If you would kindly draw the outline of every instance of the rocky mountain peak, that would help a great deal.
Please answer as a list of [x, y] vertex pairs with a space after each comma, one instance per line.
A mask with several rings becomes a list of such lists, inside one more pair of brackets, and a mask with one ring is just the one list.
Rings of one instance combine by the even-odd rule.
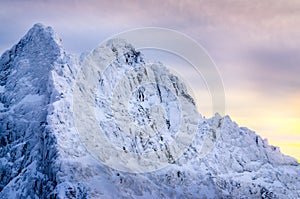
[[[300, 167], [295, 159], [281, 154], [278, 148], [269, 145], [254, 132], [246, 128], [240, 127], [227, 116], [222, 117], [218, 114], [208, 119], [203, 118], [196, 111], [193, 100], [186, 90], [185, 85], [162, 64], [150, 63], [132, 45], [121, 39], [110, 40], [82, 58], [82, 63], [78, 62], [76, 56], [69, 55], [64, 51], [60, 40], [51, 28], [36, 24], [18, 43], [2, 55], [0, 62], [0, 198], [166, 198], [300, 198]], [[118, 151], [126, 154], [133, 153], [139, 161], [144, 154], [152, 154], [158, 161], [165, 160], [167, 164], [158, 170], [154, 169], [150, 172], [129, 172], [111, 167], [110, 163], [128, 162], [127, 156], [119, 156]], [[89, 145], [79, 135], [78, 130], [83, 130], [84, 138], [96, 138], [91, 133], [94, 126], [102, 129], [105, 137], [101, 144], [111, 143], [116, 146], [110, 153], [104, 152], [102, 158], [108, 162], [98, 160], [92, 152]], [[195, 134], [186, 147], [181, 156], [174, 158], [171, 148], [178, 128], [192, 120], [192, 126], [195, 130]], [[79, 101], [79, 105], [89, 103], [93, 114], [78, 127], [75, 121], [87, 111], [81, 105], [77, 111], [73, 107]], [[92, 79], [96, 89], [83, 85], [90, 80], [91, 75], [97, 79]], [[91, 65], [101, 66], [96, 70], [88, 70]], [[184, 145], [186, 140], [183, 135], [180, 140]], [[151, 132], [146, 135], [141, 134], [143, 126], [146, 133]], [[179, 116], [185, 110], [184, 118]], [[92, 146], [98, 148], [100, 142]], [[75, 91], [80, 92], [76, 97]], [[183, 108], [182, 104], [189, 105]]]

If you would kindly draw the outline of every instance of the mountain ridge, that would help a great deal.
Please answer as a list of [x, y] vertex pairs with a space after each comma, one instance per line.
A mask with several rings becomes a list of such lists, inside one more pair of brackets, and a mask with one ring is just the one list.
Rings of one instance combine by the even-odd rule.
[[[2, 105], [0, 111], [0, 160], [2, 166], [0, 170], [0, 198], [139, 198], [254, 198], [295, 198], [300, 197], [299, 164], [295, 159], [281, 154], [278, 148], [269, 145], [252, 131], [246, 128], [241, 128], [227, 116], [223, 117], [217, 115], [209, 119], [202, 118], [200, 114], [196, 134], [190, 146], [179, 159], [170, 162], [169, 166], [154, 172], [134, 174], [115, 170], [99, 162], [93, 157], [79, 138], [75, 125], [72, 107], [74, 88], [78, 74], [84, 67], [77, 57], [66, 53], [59, 38], [50, 27], [46, 27], [41, 24], [36, 24], [17, 44], [3, 54], [0, 59], [0, 85], [2, 89], [0, 100]], [[113, 61], [112, 69], [128, 71], [134, 66], [138, 69], [143, 69], [145, 62], [143, 56], [130, 45], [123, 40], [113, 40], [106, 46], [98, 48], [92, 52], [93, 56], [101, 58], [99, 62], [109, 63]], [[162, 65], [154, 65], [157, 74], [170, 74]], [[122, 137], [122, 131], [118, 131], [112, 141], [118, 143], [127, 137]], [[143, 122], [143, 118], [152, 113], [144, 112], [142, 116], [136, 116], [136, 122]], [[164, 102], [163, 107], [172, 110], [178, 106]], [[148, 87], [150, 91], [157, 94], [157, 88]], [[168, 94], [168, 90], [161, 90], [159, 95]], [[104, 86], [100, 93], [109, 90], [110, 87]], [[186, 93], [185, 88], [181, 87], [180, 93]], [[136, 105], [138, 101], [133, 98], [132, 104]], [[180, 80], [175, 79], [175, 83], [181, 85]], [[109, 133], [113, 132], [103, 124]], [[101, 78], [110, 83], [110, 79]], [[148, 150], [154, 150], [154, 144]], [[158, 147], [159, 140], [154, 140]], [[105, 102], [105, 94], [103, 99], [99, 102]], [[99, 110], [105, 110], [99, 106]]]

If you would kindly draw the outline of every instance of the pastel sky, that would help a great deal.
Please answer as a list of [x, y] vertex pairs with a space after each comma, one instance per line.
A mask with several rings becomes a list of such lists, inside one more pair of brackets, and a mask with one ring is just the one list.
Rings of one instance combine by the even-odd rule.
[[[300, 159], [300, 28], [300, 0], [263, 0], [241, 1], [227, 0], [193, 1], [187, 0], [177, 1], [173, 0], [157, 1], [113, 1], [90, 1], [73, 1], [45, 0], [41, 1], [27, 0], [1, 0], [0, 5], [0, 52], [7, 50], [21, 38], [33, 24], [40, 22], [48, 26], [52, 26], [62, 39], [65, 47], [68, 52], [79, 54], [92, 49], [103, 40], [112, 35], [129, 29], [153, 26], [173, 29], [181, 32], [193, 38], [205, 48], [218, 67], [224, 83], [226, 98], [226, 113], [241, 126], [246, 126], [255, 131], [264, 138], [268, 138], [270, 143], [279, 146], [283, 152]], [[204, 108], [200, 111], [203, 115], [210, 116], [210, 112]], [[197, 81], [193, 86], [193, 89], [197, 96]]]

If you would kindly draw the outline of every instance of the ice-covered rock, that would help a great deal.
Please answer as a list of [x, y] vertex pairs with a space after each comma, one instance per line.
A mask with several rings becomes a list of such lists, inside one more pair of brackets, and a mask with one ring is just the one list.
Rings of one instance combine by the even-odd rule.
[[[163, 151], [176, 136], [176, 131], [180, 125], [180, 115], [182, 110], [178, 99], [182, 98], [191, 104], [189, 113], [196, 113], [196, 108], [192, 109], [193, 100], [188, 94], [183, 83], [161, 64], [148, 62], [143, 55], [123, 40], [111, 40], [106, 46], [97, 48], [80, 60], [66, 53], [59, 39], [51, 28], [37, 24], [13, 47], [2, 55], [0, 62], [0, 198], [205, 198], [300, 198], [300, 167], [296, 159], [281, 154], [278, 147], [270, 146], [256, 134], [247, 128], [241, 128], [227, 116], [223, 117], [217, 114], [211, 119], [202, 118], [200, 114], [196, 115], [197, 126], [194, 139], [179, 159], [173, 159], [168, 153], [163, 159], [169, 157], [167, 166], [156, 171], [144, 173], [132, 173], [116, 170], [96, 160], [93, 154], [88, 151], [89, 147], [85, 145], [77, 131], [73, 110], [74, 104], [74, 89], [80, 88], [83, 94], [94, 97], [96, 119], [110, 142], [122, 151], [133, 152], [138, 155], [153, 151]], [[76, 81], [78, 76], [87, 77], [86, 60], [91, 56], [94, 63], [109, 66], [99, 77], [95, 94]], [[135, 138], [136, 134], [134, 126], [151, 126], [146, 132], [153, 132], [148, 135]], [[131, 77], [121, 84], [117, 84], [127, 71]], [[151, 83], [140, 85], [143, 81], [151, 76], [147, 72], [154, 74]], [[132, 134], [126, 134], [127, 123], [132, 123], [131, 130]], [[119, 89], [114, 97], [110, 92], [115, 88]], [[127, 104], [121, 104], [125, 99], [129, 99]], [[153, 139], [147, 136], [154, 135]], [[158, 85], [171, 85], [166, 87]], [[124, 108], [129, 110], [126, 114]]]
[[0, 198], [33, 198], [42, 195], [47, 187], [51, 186], [52, 180], [48, 173], [51, 169], [50, 165], [55, 158], [54, 152], [46, 146], [51, 143], [53, 139], [51, 133], [48, 134], [46, 130], [47, 126], [48, 108], [53, 90], [52, 86], [53, 84], [51, 74], [53, 70], [61, 65], [65, 56], [60, 41], [51, 28], [47, 28], [37, 23], [16, 45], [2, 55], [0, 61], [0, 85], [5, 90], [1, 94], [1, 102], [3, 105], [0, 115], [1, 149], [0, 147], [1, 166], [0, 189], [1, 191]]

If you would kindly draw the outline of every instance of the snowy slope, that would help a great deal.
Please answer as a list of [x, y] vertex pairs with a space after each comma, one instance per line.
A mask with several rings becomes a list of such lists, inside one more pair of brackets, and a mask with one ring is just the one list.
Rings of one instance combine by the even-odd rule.
[[[62, 50], [60, 42], [53, 32], [51, 28], [46, 28], [41, 25], [37, 24], [23, 37], [17, 45], [13, 46], [11, 50], [6, 51], [1, 57], [0, 64], [0, 83], [4, 91], [1, 94], [1, 102], [3, 105], [0, 115], [1, 148], [0, 152], [1, 162], [1, 184], [0, 189], [2, 198], [23, 198], [27, 197], [32, 198], [42, 194], [43, 190], [50, 182], [46, 172], [50, 169], [48, 162], [53, 161], [51, 152], [44, 148], [47, 143], [52, 142], [51, 135], [46, 133], [47, 117], [48, 113], [47, 110], [52, 91], [51, 84], [51, 72], [64, 56]], [[49, 156], [49, 160], [45, 160], [45, 156]]]
[[[37, 24], [10, 50], [5, 52], [0, 60], [0, 198], [300, 198], [300, 166], [296, 160], [280, 153], [279, 148], [270, 146], [251, 130], [239, 127], [228, 116], [222, 117], [217, 114], [213, 118], [203, 119], [193, 106], [193, 100], [188, 94], [184, 85], [161, 64], [149, 62], [129, 44], [122, 40], [114, 40], [105, 45], [97, 48], [79, 62], [77, 58], [65, 52], [59, 39], [51, 28]], [[187, 112], [194, 116], [189, 121], [197, 121], [195, 136], [192, 143], [179, 159], [172, 158], [172, 151], [164, 156], [158, 156], [162, 160], [167, 160], [167, 166], [153, 172], [141, 173], [130, 173], [113, 169], [100, 162], [88, 151], [75, 127], [77, 114], [73, 113], [75, 88], [81, 88], [80, 95], [94, 97], [96, 118], [104, 131], [109, 141], [122, 150], [140, 155], [147, 152], [163, 151], [174, 137], [181, 119], [177, 117], [181, 111], [178, 99], [186, 100], [190, 105]], [[85, 59], [92, 58], [104, 65], [111, 63], [103, 75], [99, 75], [99, 83], [96, 95], [80, 84], [76, 86], [76, 77], [87, 78]], [[132, 134], [125, 134], [129, 115], [134, 123], [141, 126], [147, 124], [153, 127], [150, 131], [159, 135], [152, 138], [136, 137]], [[127, 105], [119, 104], [110, 110], [109, 103], [113, 98], [110, 92], [113, 88], [119, 88], [119, 99], [126, 99], [126, 91], [133, 93]], [[148, 65], [147, 72], [154, 74], [154, 81], [141, 89], [137, 80], [143, 81], [151, 75], [142, 75]], [[132, 71], [133, 67], [135, 72], [131, 74], [132, 79], [120, 85], [115, 84], [124, 73]], [[116, 107], [122, 106], [130, 108], [128, 116]], [[175, 85], [173, 91], [154, 85]], [[108, 160], [115, 161], [119, 160], [112, 154], [108, 154]], [[164, 111], [157, 106], [154, 110], [149, 108], [157, 103], [166, 110]], [[83, 130], [90, 127], [83, 126]]]

